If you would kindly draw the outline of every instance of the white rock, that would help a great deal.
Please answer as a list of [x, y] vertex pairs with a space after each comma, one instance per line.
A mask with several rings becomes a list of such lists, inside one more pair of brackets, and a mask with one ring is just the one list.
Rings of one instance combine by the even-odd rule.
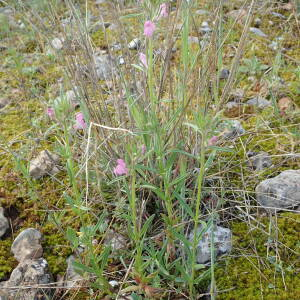
[[52, 47], [56, 49], [57, 50], [61, 50], [63, 47], [63, 40], [58, 38], [54, 38], [51, 42]]
[[139, 49], [141, 45], [141, 41], [137, 38], [133, 39], [128, 45], [128, 48], [131, 50], [137, 50]]

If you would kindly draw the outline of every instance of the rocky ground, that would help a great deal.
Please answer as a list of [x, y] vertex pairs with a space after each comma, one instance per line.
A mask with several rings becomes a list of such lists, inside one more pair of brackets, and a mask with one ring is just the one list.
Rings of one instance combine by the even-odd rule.
[[[124, 196], [116, 187], [117, 182], [104, 176], [105, 172], [118, 175], [110, 163], [92, 174], [91, 178], [105, 177], [104, 181], [95, 180], [90, 185], [89, 206], [72, 202], [66, 195], [75, 192], [73, 178], [78, 177], [79, 194], [88, 186], [85, 175], [79, 175], [83, 168], [88, 140], [87, 111], [91, 122], [105, 112], [94, 108], [105, 104], [102, 109], [118, 116], [120, 124], [124, 124], [124, 114], [118, 112], [129, 105], [124, 99], [124, 91], [115, 88], [115, 74], [132, 64], [139, 65], [138, 53], [144, 46], [138, 4], [133, 1], [74, 1], [74, 6], [84, 14], [87, 32], [81, 32], [70, 3], [57, 1], [50, 9], [44, 1], [29, 1], [25, 6], [3, 2], [0, 6], [0, 88], [0, 299], [154, 299], [189, 299], [187, 288], [169, 274], [162, 281], [149, 279], [159, 292], [147, 291], [134, 276], [130, 276], [132, 246], [122, 213]], [[247, 39], [228, 99], [220, 109], [220, 119], [208, 146], [223, 147], [228, 150], [217, 152], [215, 161], [206, 170], [201, 208], [204, 217], [213, 213], [215, 226], [209, 228], [197, 247], [198, 278], [202, 278], [197, 285], [198, 295], [207, 296], [210, 278], [206, 272], [211, 259], [211, 237], [213, 233], [217, 260], [214, 271], [218, 299], [300, 299], [300, 209], [300, 41], [299, 10], [296, 1], [255, 1]], [[243, 6], [241, 1], [224, 1], [223, 27], [228, 34], [224, 47], [222, 69], [218, 71], [221, 91], [231, 79], [231, 66], [245, 24], [250, 3]], [[214, 32], [214, 11], [211, 1], [198, 1], [193, 8], [193, 25], [188, 38], [190, 48], [204, 47]], [[83, 224], [96, 224], [91, 246], [95, 255], [100, 255], [103, 245], [111, 244], [112, 252], [108, 258], [104, 274], [109, 285], [110, 295], [98, 287], [99, 282], [90, 273], [87, 256], [89, 249], [80, 238], [86, 232]], [[171, 48], [171, 68], [175, 68], [179, 61], [180, 37]], [[75, 175], [71, 173], [67, 154], [70, 149], [78, 165]], [[156, 226], [152, 237], [157, 246], [163, 248], [163, 236]], [[90, 40], [94, 52], [92, 57], [87, 56], [82, 42], [85, 37]], [[62, 116], [66, 111], [71, 120], [68, 129], [70, 136], [65, 135], [61, 129], [65, 124]], [[175, 13], [180, 1], [170, 1], [169, 14]], [[145, 86], [142, 77], [134, 82], [137, 91]], [[195, 231], [189, 230], [185, 239], [193, 241]], [[141, 218], [152, 214], [154, 209], [150, 206]], [[70, 137], [70, 148], [60, 147]], [[182, 27], [179, 21], [173, 27], [179, 32]], [[88, 81], [91, 71], [97, 83]], [[158, 40], [163, 45], [164, 35], [161, 31]], [[154, 56], [164, 55], [163, 47]], [[86, 82], [86, 90], [77, 82]], [[92, 105], [83, 106], [87, 98]], [[138, 288], [130, 290], [134, 281]], [[89, 213], [80, 214], [80, 209]], [[122, 169], [122, 162], [116, 166]]]

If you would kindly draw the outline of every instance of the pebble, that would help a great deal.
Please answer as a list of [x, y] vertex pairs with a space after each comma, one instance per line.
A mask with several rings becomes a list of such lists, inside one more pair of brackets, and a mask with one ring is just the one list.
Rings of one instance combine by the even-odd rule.
[[5, 97], [1, 98], [0, 99], [0, 109], [4, 108], [6, 106], [10, 103], [9, 99]]
[[52, 47], [57, 50], [61, 50], [63, 47], [63, 40], [58, 38], [54, 38], [51, 42]]
[[219, 77], [221, 80], [224, 79], [228, 79], [230, 72], [228, 69], [222, 69], [220, 73]]
[[259, 108], [264, 108], [268, 107], [272, 105], [272, 102], [271, 101], [259, 96], [255, 96], [257, 97], [254, 97], [250, 99], [246, 102], [246, 104], [256, 106]]
[[222, 123], [220, 127], [223, 129], [223, 137], [226, 139], [230, 139], [235, 138], [245, 133], [245, 129], [242, 126], [241, 122], [238, 120], [227, 120]]
[[128, 45], [128, 48], [131, 50], [138, 50], [141, 46], [141, 40], [137, 38], [133, 39]]
[[115, 70], [114, 65], [114, 61], [111, 56], [107, 54], [102, 54], [104, 55], [96, 55], [94, 56], [94, 60], [96, 71], [96, 72], [98, 79], [103, 80], [108, 80], [112, 79], [114, 70]]
[[250, 33], [251, 31], [254, 35], [255, 34], [261, 37], [267, 37], [267, 35], [261, 30], [255, 27], [250, 27], [249, 31], [250, 29]]
[[267, 152], [262, 151], [258, 153], [256, 152], [249, 151], [248, 153], [247, 151], [247, 155], [249, 159], [249, 166], [255, 170], [260, 171], [266, 168], [268, 168], [272, 166], [272, 162], [271, 158]]
[[200, 15], [206, 15], [210, 13], [206, 10], [200, 9], [198, 10], [197, 11], [196, 9], [195, 14]]

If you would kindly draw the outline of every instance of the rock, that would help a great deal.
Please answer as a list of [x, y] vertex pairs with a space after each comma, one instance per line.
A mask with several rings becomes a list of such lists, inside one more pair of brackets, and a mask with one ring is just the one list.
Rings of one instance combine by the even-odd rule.
[[258, 96], [254, 97], [250, 99], [246, 102], [246, 104], [256, 106], [259, 108], [264, 108], [268, 107], [272, 105], [271, 101], [268, 100], [262, 97]]
[[3, 236], [9, 227], [9, 223], [7, 218], [4, 215], [4, 210], [1, 206], [0, 209], [0, 239]]
[[9, 104], [10, 101], [5, 97], [6, 98], [0, 98], [0, 109], [4, 108], [5, 106]]
[[[214, 226], [213, 235], [213, 239], [215, 252], [216, 256], [223, 254], [229, 253], [232, 248], [232, 234], [230, 229], [219, 226]], [[197, 246], [197, 263], [204, 264], [210, 261], [211, 257], [211, 247], [212, 239], [211, 235], [212, 231], [212, 228], [209, 228], [203, 235], [202, 239], [199, 242]], [[192, 242], [194, 237], [194, 231], [189, 236], [189, 241]], [[203, 226], [201, 224], [197, 230], [198, 235], [203, 229]]]
[[243, 24], [246, 20], [247, 16], [247, 11], [244, 9], [236, 9], [238, 10], [233, 10], [227, 13], [227, 15], [228, 17], [234, 19], [235, 21], [236, 19], [239, 24]]
[[249, 165], [255, 170], [260, 171], [266, 168], [268, 168], [272, 166], [272, 162], [271, 158], [268, 153], [264, 152], [263, 151], [258, 153], [256, 152], [249, 151], [247, 154], [247, 155], [249, 159]]
[[24, 230], [17, 236], [12, 245], [11, 250], [14, 255], [15, 258], [20, 262], [21, 262], [27, 259], [37, 259], [42, 257], [43, 250], [41, 244], [40, 244], [42, 237], [41, 233], [37, 230], [33, 228], [29, 228]]
[[272, 15], [276, 17], [278, 17], [284, 19], [285, 19], [285, 16], [279, 13], [275, 12], [271, 12]]
[[78, 99], [79, 91], [77, 86], [75, 86], [73, 90], [68, 90], [65, 95], [66, 96], [66, 100], [75, 107], [79, 106], [80, 104], [80, 100]]
[[250, 33], [251, 32], [261, 37], [267, 37], [267, 36], [264, 32], [259, 29], [255, 27], [250, 27], [249, 31], [250, 29]]
[[67, 258], [67, 269], [65, 277], [65, 287], [69, 288], [69, 289], [79, 285], [81, 281], [82, 283], [83, 277], [76, 272], [74, 267], [73, 264], [74, 260], [75, 262], [75, 257], [72, 255]]
[[254, 26], [257, 27], [258, 27], [262, 24], [262, 20], [259, 18], [255, 18], [254, 22]]
[[279, 209], [292, 207], [300, 205], [300, 170], [286, 170], [281, 173], [277, 176], [273, 178], [267, 179], [261, 182], [256, 188], [256, 194], [258, 203], [264, 207], [277, 208]]
[[227, 69], [222, 69], [220, 73], [219, 77], [222, 81], [222, 79], [227, 79], [229, 77], [230, 71]]
[[210, 13], [206, 10], [200, 9], [198, 10], [197, 11], [196, 9], [195, 14], [200, 15], [206, 15]]
[[204, 21], [204, 23], [203, 21], [200, 28], [200, 32], [205, 34], [206, 33], [210, 33], [212, 30], [209, 26], [208, 22]]
[[110, 55], [106, 54], [102, 55], [98, 55], [94, 56], [95, 67], [98, 78], [98, 79], [103, 80], [107, 80], [112, 79], [113, 74], [114, 70], [114, 62]]
[[188, 38], [188, 42], [189, 44], [193, 44], [194, 43], [199, 44], [199, 38], [195, 36], [189, 36]]
[[3, 288], [10, 297], [12, 297], [8, 299], [29, 300], [50, 300], [53, 293], [53, 288], [47, 288], [49, 284], [53, 282], [52, 275], [49, 273], [47, 261], [43, 258], [33, 260], [31, 259], [27, 259], [20, 263], [13, 271], [8, 281], [4, 282]]
[[104, 242], [105, 245], [109, 245], [112, 247], [112, 251], [116, 251], [120, 250], [125, 249], [127, 245], [127, 241], [124, 236], [118, 233], [113, 230], [109, 230], [106, 235]]
[[38, 179], [46, 175], [54, 175], [59, 172], [59, 170], [57, 166], [58, 165], [60, 160], [58, 156], [56, 154], [52, 154], [51, 152], [47, 150], [42, 150], [37, 157], [30, 162], [29, 173], [34, 179]]
[[239, 102], [242, 100], [245, 94], [245, 91], [243, 89], [237, 88], [230, 92], [230, 98], [232, 101]]
[[125, 64], [125, 60], [123, 56], [119, 56], [118, 59], [118, 64], [121, 65]]
[[288, 97], [284, 97], [280, 99], [279, 98], [277, 105], [278, 103], [278, 107], [280, 111], [280, 112], [284, 112], [290, 109], [291, 107], [292, 109], [292, 100]]
[[61, 50], [63, 47], [63, 40], [58, 38], [54, 38], [51, 42], [52, 47], [57, 50]]
[[224, 121], [220, 126], [220, 129], [224, 129], [222, 133], [224, 138], [227, 139], [235, 138], [245, 133], [245, 131], [240, 122], [241, 121], [235, 120], [226, 120], [228, 121]]
[[131, 50], [138, 50], [140, 48], [141, 44], [141, 43], [140, 39], [136, 38], [134, 39], [128, 44], [128, 48]]

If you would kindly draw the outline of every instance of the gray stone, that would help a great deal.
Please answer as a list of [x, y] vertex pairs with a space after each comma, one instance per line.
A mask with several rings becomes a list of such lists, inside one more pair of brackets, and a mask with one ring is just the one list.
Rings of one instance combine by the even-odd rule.
[[53, 288], [49, 288], [49, 284], [53, 282], [52, 276], [48, 269], [48, 264], [46, 260], [42, 258], [37, 259], [27, 259], [20, 263], [13, 271], [8, 281], [4, 282], [3, 286], [3, 290], [9, 295], [9, 299], [28, 300], [50, 300], [53, 293]]
[[128, 48], [131, 50], [137, 50], [139, 49], [141, 45], [141, 41], [137, 38], [133, 39], [128, 45]]
[[106, 234], [106, 236], [104, 242], [105, 245], [109, 245], [112, 247], [112, 251], [117, 251], [123, 249], [125, 249], [127, 245], [127, 241], [124, 236], [118, 233], [113, 230], [109, 230]]
[[29, 173], [34, 179], [38, 179], [46, 175], [54, 175], [59, 172], [58, 165], [60, 160], [58, 156], [56, 154], [52, 154], [51, 152], [47, 150], [42, 150], [37, 157], [30, 162]]
[[208, 25], [206, 26], [201, 26], [200, 28], [200, 32], [204, 34], [206, 33], [210, 33], [212, 30]]
[[1, 206], [0, 209], [0, 239], [3, 236], [9, 227], [9, 223], [7, 218], [4, 215], [4, 210]]
[[58, 38], [54, 38], [51, 42], [52, 47], [57, 50], [61, 50], [63, 47], [63, 39]]
[[21, 262], [27, 259], [37, 259], [42, 257], [43, 250], [41, 244], [42, 235], [39, 231], [33, 228], [28, 228], [23, 231], [17, 236], [12, 245], [11, 250], [14, 255], [15, 258], [20, 262]]
[[98, 55], [94, 56], [94, 59], [96, 72], [98, 79], [103, 80], [107, 80], [112, 79], [114, 70], [114, 62], [110, 55], [106, 54], [102, 55]]
[[258, 153], [249, 151], [251, 152], [246, 153], [249, 158], [249, 165], [255, 170], [260, 171], [266, 168], [268, 168], [272, 166], [272, 162], [271, 158], [268, 153], [264, 152], [263, 151]]
[[267, 35], [261, 30], [255, 27], [249, 27], [251, 28], [249, 29], [251, 33], [252, 31], [252, 33], [261, 37], [267, 37]]
[[195, 10], [195, 14], [200, 15], [206, 15], [210, 13], [208, 11], [203, 9], [200, 9], [196, 11]]
[[198, 44], [199, 42], [199, 38], [195, 36], [189, 36], [188, 39], [188, 43], [190, 44], [194, 43]]
[[240, 106], [240, 103], [233, 101], [228, 101], [230, 102], [226, 103], [225, 107], [227, 108], [225, 109], [231, 109], [236, 108]]
[[278, 17], [284, 19], [285, 19], [285, 16], [279, 13], [275, 12], [271, 12], [272, 15], [276, 17]]
[[230, 99], [231, 99], [236, 102], [240, 102], [243, 98], [245, 94], [245, 91], [243, 89], [239, 88], [237, 88], [230, 92]]
[[241, 121], [235, 120], [227, 120], [221, 124], [221, 129], [223, 129], [223, 137], [227, 139], [235, 138], [245, 133], [245, 131], [240, 122]]
[[73, 90], [68, 90], [65, 95], [67, 101], [75, 107], [79, 106], [80, 104], [79, 97], [78, 99], [79, 91], [79, 90], [77, 86], [75, 86]]
[[267, 179], [261, 182], [256, 188], [256, 195], [258, 203], [264, 207], [277, 208], [279, 209], [292, 207], [300, 205], [300, 170], [286, 170], [281, 173], [277, 176], [273, 178]]
[[220, 79], [227, 79], [229, 77], [230, 71], [227, 69], [222, 69], [219, 76]]
[[[201, 264], [205, 264], [211, 260], [211, 247], [212, 241], [214, 244], [214, 248], [216, 256], [229, 253], [232, 248], [232, 234], [230, 229], [219, 226], [214, 226], [214, 228], [212, 231], [212, 227], [205, 230], [201, 224], [197, 230], [198, 235], [203, 229], [203, 237], [199, 242], [197, 246], [197, 263]], [[194, 238], [194, 231], [189, 234], [189, 241], [192, 242]], [[213, 234], [213, 241], [212, 238], [212, 232]]]
[[74, 260], [75, 262], [75, 257], [72, 255], [67, 258], [67, 269], [65, 277], [65, 287], [69, 289], [79, 285], [81, 284], [79, 283], [83, 281], [83, 277], [76, 272], [74, 267], [73, 264]]
[[9, 104], [9, 102], [10, 102], [8, 98], [4, 97], [6, 98], [0, 98], [0, 109], [4, 108], [5, 106]]
[[255, 26], [258, 27], [262, 24], [262, 20], [259, 18], [255, 18], [254, 23]]
[[254, 97], [250, 99], [246, 102], [246, 104], [256, 106], [259, 108], [265, 108], [271, 106], [272, 102], [262, 97], [258, 96], [257, 96], [255, 97]]

